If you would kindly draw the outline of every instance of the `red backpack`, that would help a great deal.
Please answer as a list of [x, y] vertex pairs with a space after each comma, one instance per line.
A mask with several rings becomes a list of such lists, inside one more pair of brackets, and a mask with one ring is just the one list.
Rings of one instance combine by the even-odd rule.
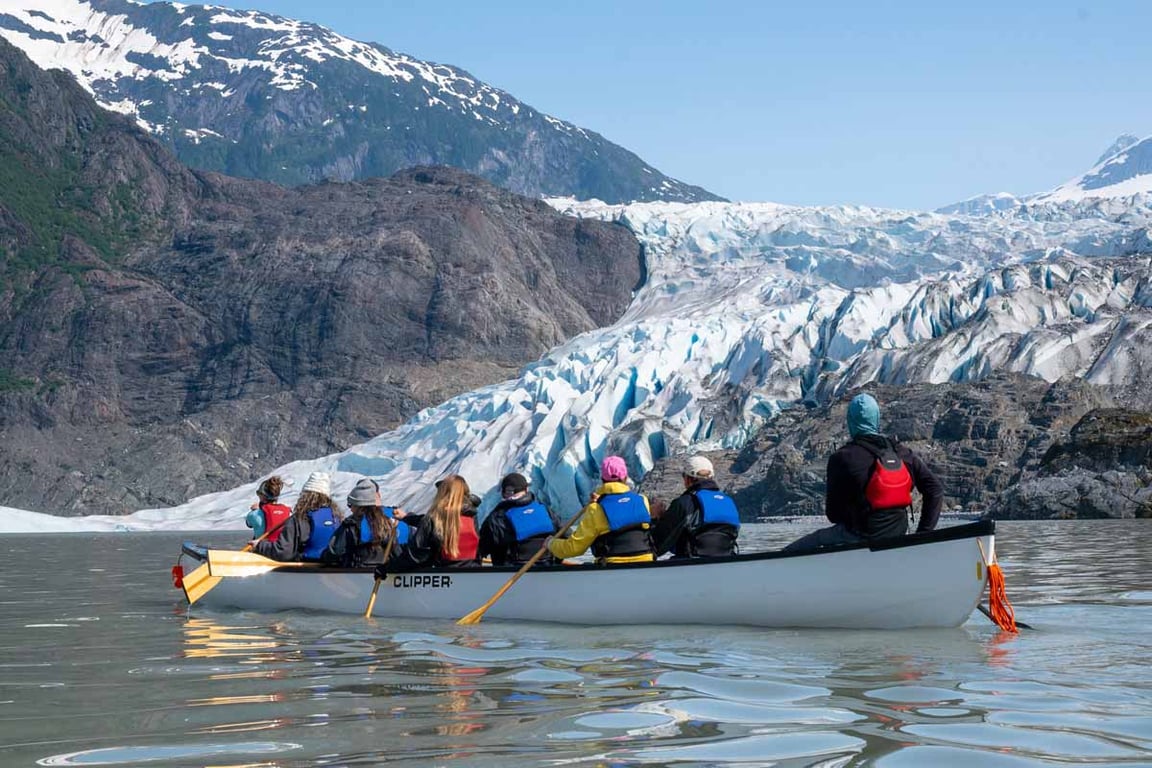
[[884, 452], [878, 452], [874, 448], [859, 443], [875, 456], [875, 462], [872, 473], [864, 492], [870, 507], [873, 511], [911, 507], [912, 503], [911, 493], [914, 483], [910, 473], [890, 442]]

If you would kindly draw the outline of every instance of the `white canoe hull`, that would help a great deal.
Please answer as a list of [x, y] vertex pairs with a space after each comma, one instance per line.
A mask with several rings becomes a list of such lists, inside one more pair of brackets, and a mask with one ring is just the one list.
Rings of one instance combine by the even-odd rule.
[[[712, 561], [671, 562], [609, 567], [586, 565], [533, 569], [485, 613], [485, 618], [594, 625], [631, 624], [723, 624], [771, 627], [870, 628], [953, 627], [965, 621], [984, 594], [987, 578], [979, 545], [990, 560], [994, 557], [994, 523], [988, 521], [905, 537], [885, 545], [838, 548], [805, 555], [757, 554]], [[295, 566], [250, 575], [225, 577], [196, 603], [207, 608], [270, 611], [303, 610], [363, 614], [374, 583], [372, 571]], [[515, 572], [513, 568], [436, 569], [391, 575], [381, 584], [373, 615], [380, 618], [457, 619], [484, 604]]]

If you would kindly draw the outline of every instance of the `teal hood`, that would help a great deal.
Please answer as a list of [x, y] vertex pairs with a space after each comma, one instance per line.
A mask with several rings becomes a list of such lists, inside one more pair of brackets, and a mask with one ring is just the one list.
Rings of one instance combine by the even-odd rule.
[[880, 435], [879, 422], [880, 412], [878, 402], [869, 394], [859, 394], [850, 401], [847, 413], [847, 421], [849, 434], [853, 437], [864, 435]]

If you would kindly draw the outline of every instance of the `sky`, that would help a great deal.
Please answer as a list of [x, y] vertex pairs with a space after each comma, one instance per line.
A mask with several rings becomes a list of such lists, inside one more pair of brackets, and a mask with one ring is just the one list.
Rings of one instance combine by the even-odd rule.
[[349, 37], [378, 43], [422, 59], [455, 65], [541, 110], [597, 132], [631, 150], [667, 174], [735, 200], [814, 204], [853, 204], [929, 209], [983, 193], [1006, 191], [1021, 194], [1047, 190], [1086, 170], [1120, 133], [1152, 136], [1152, 1], [955, 2], [859, 0], [778, 3], [767, 0], [585, 0], [557, 3], [522, 0], [324, 0], [214, 0], [215, 4], [252, 8], [325, 25]]

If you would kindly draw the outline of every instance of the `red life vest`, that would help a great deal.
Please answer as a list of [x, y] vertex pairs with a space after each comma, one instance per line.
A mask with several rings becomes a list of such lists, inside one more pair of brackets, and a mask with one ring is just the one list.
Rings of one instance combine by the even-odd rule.
[[274, 542], [278, 539], [283, 530], [283, 525], [292, 514], [292, 510], [285, 505], [273, 503], [262, 504], [260, 508], [264, 515], [265, 523], [265, 530], [273, 532], [267, 536], [267, 541]]
[[871, 450], [876, 458], [873, 471], [865, 490], [865, 496], [872, 511], [911, 507], [912, 503], [911, 492], [914, 486], [913, 479], [904, 463], [893, 448], [880, 453]]
[[442, 549], [440, 554], [441, 560], [449, 562], [476, 560], [479, 540], [475, 525], [475, 519], [470, 516], [461, 516], [458, 540], [458, 553], [454, 556]]

